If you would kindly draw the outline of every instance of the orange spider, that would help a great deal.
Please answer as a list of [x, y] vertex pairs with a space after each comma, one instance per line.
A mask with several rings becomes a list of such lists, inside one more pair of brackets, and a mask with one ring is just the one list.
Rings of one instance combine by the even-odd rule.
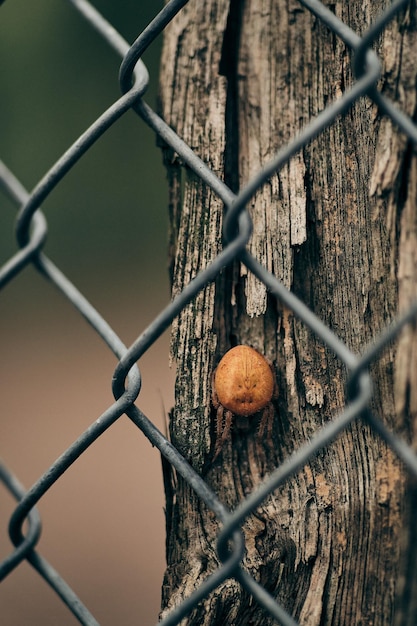
[[235, 416], [237, 425], [241, 428], [248, 428], [248, 418], [261, 413], [258, 434], [262, 436], [267, 432], [268, 437], [272, 438], [272, 427], [274, 414], [272, 401], [278, 394], [276, 380], [272, 364], [256, 350], [248, 346], [240, 345], [231, 349], [224, 355], [213, 374], [212, 387], [212, 403], [217, 412], [216, 423], [216, 437], [213, 461], [219, 456], [226, 441], [230, 438], [233, 420]]

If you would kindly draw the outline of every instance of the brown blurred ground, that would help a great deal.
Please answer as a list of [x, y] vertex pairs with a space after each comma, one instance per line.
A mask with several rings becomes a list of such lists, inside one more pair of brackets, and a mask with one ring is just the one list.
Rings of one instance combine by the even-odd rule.
[[[164, 542], [163, 495], [159, 454], [127, 418], [123, 416], [78, 460], [39, 503], [43, 526], [39, 549], [71, 586], [102, 625], [152, 624], [156, 622], [164, 563]], [[31, 283], [37, 285], [37, 303], [28, 308], [20, 292], [28, 278], [22, 276], [9, 289], [0, 309], [2, 322], [1, 345], [1, 453], [8, 466], [28, 488], [80, 433], [112, 403], [111, 379], [116, 360], [82, 318], [77, 315], [62, 297], [29, 270]], [[0, 586], [1, 625], [5, 626], [74, 624], [78, 623], [30, 565], [22, 564]], [[166, 335], [148, 353], [142, 363], [143, 389], [137, 404], [160, 428], [164, 428], [163, 409], [171, 407], [173, 374], [168, 368], [168, 341]], [[125, 341], [131, 341], [155, 312], [150, 301], [145, 310], [130, 306], [128, 297], [115, 305], [102, 299], [99, 304]], [[12, 548], [7, 539], [7, 522], [15, 502], [0, 487], [0, 558], [6, 556]]]

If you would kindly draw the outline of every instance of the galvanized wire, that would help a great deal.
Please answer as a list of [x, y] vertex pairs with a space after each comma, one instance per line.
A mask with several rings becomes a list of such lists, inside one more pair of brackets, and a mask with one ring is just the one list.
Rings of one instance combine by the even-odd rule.
[[[0, 564], [0, 580], [7, 576], [26, 559], [55, 591], [81, 624], [90, 626], [98, 623], [61, 576], [36, 550], [40, 532], [40, 518], [35, 505], [77, 459], [121, 416], [126, 414], [214, 513], [223, 525], [216, 544], [221, 566], [206, 579], [194, 593], [160, 622], [165, 626], [178, 624], [198, 603], [229, 577], [233, 577], [252, 594], [268, 614], [285, 626], [296, 626], [294, 619], [242, 567], [244, 541], [241, 528], [245, 520], [265, 499], [355, 420], [362, 418], [395, 452], [413, 476], [417, 478], [417, 457], [411, 448], [391, 431], [370, 409], [373, 387], [368, 368], [406, 325], [415, 321], [417, 316], [417, 303], [392, 323], [359, 355], [354, 353], [296, 296], [258, 262], [246, 249], [252, 233], [252, 223], [246, 207], [256, 192], [298, 152], [349, 110], [359, 98], [368, 97], [377, 104], [381, 113], [389, 117], [412, 142], [417, 143], [417, 127], [394, 103], [378, 91], [377, 86], [381, 71], [379, 59], [371, 46], [390, 21], [409, 3], [405, 0], [394, 1], [360, 37], [318, 0], [300, 0], [301, 6], [312, 13], [352, 50], [355, 76], [353, 84], [341, 97], [326, 107], [236, 194], [232, 191], [158, 115], [144, 100], [149, 80], [148, 72], [140, 57], [189, 0], [170, 0], [131, 46], [118, 33], [86, 0], [67, 0], [88, 23], [122, 59], [119, 78], [122, 95], [69, 147], [29, 194], [14, 174], [0, 162], [0, 182], [4, 192], [20, 207], [16, 222], [16, 235], [20, 250], [8, 260], [0, 270], [0, 287], [4, 287], [30, 263], [58, 289], [87, 321], [118, 359], [113, 378], [114, 403], [73, 443], [29, 489], [25, 489], [10, 469], [0, 462], [0, 480], [18, 502], [11, 517], [9, 527], [10, 538], [15, 548]], [[169, 326], [182, 309], [226, 267], [237, 258], [266, 285], [269, 291], [288, 307], [345, 365], [349, 374], [347, 405], [342, 412], [322, 428], [258, 486], [234, 511], [230, 511], [177, 450], [135, 404], [142, 382], [137, 362]], [[151, 323], [130, 347], [126, 347], [108, 323], [61, 271], [43, 252], [47, 231], [47, 223], [40, 206], [76, 163], [104, 133], [130, 109], [134, 110], [141, 118], [223, 202], [226, 208], [223, 249], [205, 270], [201, 271]]]

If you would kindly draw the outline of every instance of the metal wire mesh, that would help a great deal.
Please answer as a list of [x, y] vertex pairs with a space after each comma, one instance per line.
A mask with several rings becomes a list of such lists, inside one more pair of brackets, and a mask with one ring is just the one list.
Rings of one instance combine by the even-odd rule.
[[[148, 87], [148, 72], [140, 57], [188, 1], [170, 0], [131, 46], [118, 33], [86, 0], [67, 0], [71, 5], [122, 59], [119, 78], [122, 96], [104, 112], [58, 160], [29, 194], [7, 166], [0, 163], [0, 180], [4, 193], [20, 207], [16, 223], [16, 234], [19, 250], [0, 268], [0, 285], [2, 289], [30, 263], [44, 278], [52, 282], [86, 320], [119, 360], [113, 378], [114, 402], [48, 469], [29, 490], [25, 490], [10, 468], [0, 463], [0, 479], [18, 503], [10, 520], [9, 531], [14, 548], [0, 564], [0, 579], [4, 579], [24, 561], [28, 561], [45, 580], [82, 624], [91, 625], [98, 623], [66, 582], [36, 548], [40, 533], [40, 518], [36, 506], [47, 492], [91, 445], [124, 414], [138, 427], [222, 522], [217, 549], [222, 564], [194, 593], [161, 622], [165, 625], [178, 623], [202, 599], [229, 577], [237, 579], [278, 622], [289, 626], [297, 623], [241, 566], [244, 545], [240, 530], [247, 517], [276, 489], [357, 418], [365, 420], [387, 443], [403, 462], [413, 476], [417, 478], [417, 457], [409, 446], [392, 432], [368, 409], [372, 394], [372, 381], [368, 368], [381, 352], [399, 333], [403, 327], [417, 318], [417, 303], [382, 332], [358, 357], [299, 299], [289, 291], [248, 252], [246, 246], [251, 236], [252, 222], [245, 207], [257, 190], [294, 155], [350, 108], [357, 99], [366, 96], [377, 104], [381, 113], [389, 117], [412, 142], [417, 143], [417, 126], [376, 88], [381, 66], [371, 45], [394, 16], [408, 4], [405, 0], [396, 1], [386, 9], [361, 38], [318, 0], [299, 0], [304, 10], [310, 11], [354, 52], [356, 79], [337, 101], [330, 104], [278, 153], [238, 194], [234, 194], [198, 157], [195, 153], [157, 114], [142, 98]], [[135, 403], [141, 388], [141, 375], [136, 363], [169, 326], [182, 309], [225, 267], [238, 257], [266, 285], [269, 291], [294, 312], [345, 365], [349, 373], [351, 396], [342, 413], [324, 426], [306, 443], [280, 466], [232, 513]], [[100, 314], [42, 250], [46, 238], [47, 224], [40, 206], [78, 161], [109, 128], [131, 109], [182, 158], [183, 162], [213, 190], [227, 207], [224, 228], [225, 244], [222, 251], [208, 267], [197, 275], [188, 285], [149, 325], [131, 346], [127, 347]], [[233, 537], [233, 552], [229, 554], [228, 543]]]

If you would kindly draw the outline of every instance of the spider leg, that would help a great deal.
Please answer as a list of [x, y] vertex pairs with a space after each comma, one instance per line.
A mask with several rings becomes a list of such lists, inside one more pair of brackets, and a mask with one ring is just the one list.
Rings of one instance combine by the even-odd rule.
[[228, 410], [224, 410], [223, 406], [219, 405], [217, 410], [216, 429], [216, 437], [213, 460], [214, 462], [220, 454], [222, 450], [223, 446], [230, 436], [232, 421], [232, 412]]
[[269, 445], [273, 446], [272, 435], [273, 431], [274, 411], [272, 403], [269, 403], [263, 411], [260, 421], [258, 431], [258, 438], [262, 439], [266, 436], [266, 440]]
[[222, 447], [222, 438], [223, 424], [224, 410], [221, 404], [217, 404], [216, 419], [216, 437], [214, 449], [214, 454], [213, 461], [218, 457], [221, 451]]

